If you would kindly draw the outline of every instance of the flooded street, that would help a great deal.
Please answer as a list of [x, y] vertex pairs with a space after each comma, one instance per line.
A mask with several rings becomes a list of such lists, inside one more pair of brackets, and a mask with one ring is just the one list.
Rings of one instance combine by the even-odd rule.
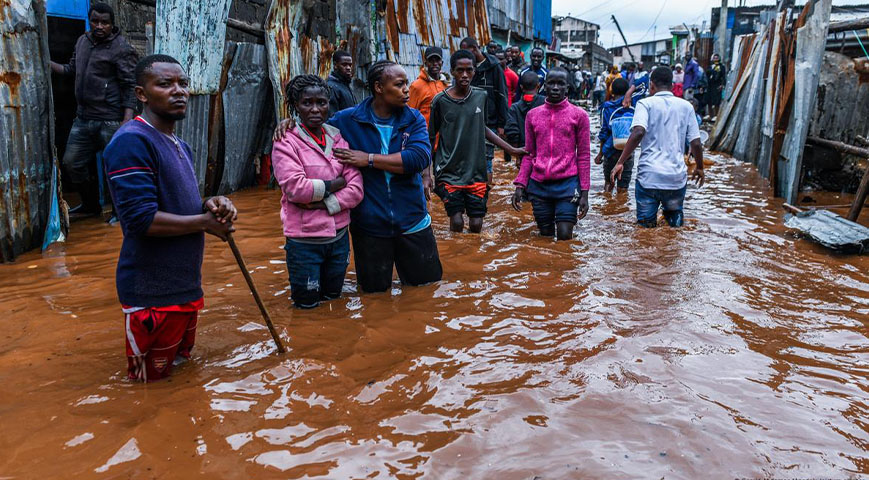
[[451, 234], [439, 199], [430, 204], [445, 274], [442, 283], [418, 288], [394, 287], [391, 294], [357, 295], [352, 263], [342, 298], [309, 312], [291, 309], [278, 208], [281, 193], [258, 188], [231, 195], [241, 210], [236, 239], [289, 351], [279, 357], [228, 246], [209, 236], [203, 271], [205, 299], [193, 361], [177, 369], [171, 380], [145, 385], [126, 382], [123, 319], [115, 292], [114, 273], [121, 238], [120, 229], [91, 220], [74, 224], [70, 240], [45, 256], [32, 252], [0, 268], [0, 307], [5, 317], [0, 355], [1, 477], [5, 479], [54, 478], [170, 478], [197, 473], [207, 478], [542, 479], [609, 478], [859, 477], [869, 474], [869, 379], [869, 256], [838, 256], [786, 232], [780, 202], [753, 168], [733, 159], [715, 157], [704, 188], [689, 186], [684, 230], [636, 228], [633, 205], [603, 194], [601, 166], [592, 165], [591, 213], [577, 227], [575, 241], [558, 243], [537, 236], [529, 203], [519, 215], [508, 207], [515, 170], [496, 159], [496, 183], [482, 235]]

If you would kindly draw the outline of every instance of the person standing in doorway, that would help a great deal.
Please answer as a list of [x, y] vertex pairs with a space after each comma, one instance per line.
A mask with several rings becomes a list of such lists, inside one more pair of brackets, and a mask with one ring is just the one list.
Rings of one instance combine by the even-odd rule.
[[353, 74], [353, 60], [351, 56], [347, 51], [339, 50], [334, 52], [332, 57], [333, 69], [328, 78], [327, 82], [331, 92], [329, 104], [332, 116], [339, 111], [353, 107], [357, 104], [357, 100], [350, 87]]
[[185, 117], [189, 95], [187, 74], [177, 60], [165, 55], [152, 55], [141, 60], [135, 68], [135, 97], [144, 104], [144, 113], [120, 128], [105, 150], [105, 162], [109, 187], [117, 212], [123, 235], [116, 273], [117, 293], [125, 315], [126, 345], [129, 379], [148, 382], [168, 376], [175, 365], [189, 358], [194, 345], [199, 311], [204, 307], [201, 270], [206, 232], [225, 241], [233, 230], [238, 211], [227, 197], [201, 198], [193, 165], [191, 148], [174, 134], [176, 123]]
[[658, 67], [651, 73], [651, 96], [637, 103], [631, 127], [631, 134], [610, 176], [610, 184], [616, 184], [621, 179], [626, 162], [631, 159], [637, 147], [641, 149], [638, 165], [635, 192], [638, 224], [647, 228], [656, 227], [659, 208], [663, 209], [665, 219], [671, 227], [681, 227], [683, 223], [683, 206], [688, 179], [688, 175], [683, 153], [686, 141], [690, 146], [690, 150], [697, 163], [692, 175], [700, 187], [705, 180], [699, 129], [693, 107], [689, 102], [674, 96], [671, 91], [672, 85], [672, 71], [667, 67]]
[[54, 74], [75, 76], [75, 95], [78, 106], [62, 162], [72, 188], [78, 192], [81, 198], [80, 205], [70, 210], [70, 214], [97, 215], [101, 213], [99, 175], [96, 156], [104, 149], [120, 126], [132, 119], [136, 102], [134, 93], [135, 81], [134, 71], [138, 60], [138, 55], [116, 26], [113, 8], [104, 3], [95, 3], [89, 8], [88, 18], [91, 30], [78, 37], [72, 57], [67, 64], [49, 63]]
[[[497, 58], [491, 55], [483, 53], [474, 37], [465, 37], [460, 44], [460, 48], [473, 53], [476, 63], [476, 71], [471, 85], [485, 90], [489, 98], [486, 115], [486, 126], [503, 138], [507, 115], [507, 87], [504, 73]], [[486, 155], [488, 168], [489, 184], [491, 184], [492, 170], [492, 164], [494, 157], [494, 144], [486, 141]]]

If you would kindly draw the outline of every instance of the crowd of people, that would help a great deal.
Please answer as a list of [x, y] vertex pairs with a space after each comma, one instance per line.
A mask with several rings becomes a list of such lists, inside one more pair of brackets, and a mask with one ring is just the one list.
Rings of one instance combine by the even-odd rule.
[[[292, 303], [298, 308], [312, 308], [341, 296], [352, 248], [358, 289], [364, 293], [390, 290], [395, 270], [402, 285], [417, 286], [442, 280], [443, 271], [429, 208], [432, 193], [438, 197], [454, 231], [481, 232], [488, 209], [496, 146], [515, 169], [510, 205], [518, 211], [529, 202], [540, 235], [560, 241], [572, 239], [576, 224], [589, 212], [592, 131], [589, 113], [570, 99], [577, 91], [576, 73], [562, 66], [545, 67], [543, 49], [531, 48], [527, 65], [519, 48], [491, 42], [484, 47], [468, 36], [454, 53], [426, 47], [419, 75], [411, 81], [404, 67], [386, 59], [367, 66], [367, 95], [359, 101], [351, 85], [355, 69], [352, 53], [334, 51], [329, 79], [306, 73], [293, 78], [282, 93], [292, 117], [280, 121], [274, 133], [272, 163], [281, 198], [279, 203]], [[124, 315], [129, 378], [147, 381], [167, 377], [174, 365], [190, 357], [199, 311], [203, 306], [201, 274], [205, 233], [227, 240], [239, 215], [231, 200], [222, 196], [201, 199], [190, 147], [175, 135], [175, 125], [185, 117], [189, 95], [187, 70], [177, 59], [156, 53], [139, 60], [115, 27], [112, 8], [98, 2], [90, 8], [91, 31], [79, 38], [74, 59], [64, 66], [51, 64], [58, 74], [75, 74], [80, 117], [63, 165], [85, 182], [92, 155], [103, 148], [104, 174], [124, 237], [116, 274], [117, 291]], [[638, 225], [656, 227], [660, 209], [670, 226], [680, 227], [689, 171], [683, 154], [694, 157], [692, 176], [701, 186], [704, 179], [699, 123], [691, 104], [674, 94], [674, 90], [688, 98], [700, 94], [695, 80], [702, 72], [690, 58], [684, 73], [662, 65], [647, 73], [639, 63], [594, 78], [580, 95], [592, 95], [602, 122], [596, 137], [601, 146], [594, 162], [604, 169], [607, 191], [627, 192], [636, 162], [635, 194]], [[105, 85], [96, 97], [86, 86], [97, 79]], [[724, 76], [715, 62], [708, 77]], [[82, 208], [89, 209], [87, 194], [82, 193]], [[89, 149], [74, 148], [87, 142]]]

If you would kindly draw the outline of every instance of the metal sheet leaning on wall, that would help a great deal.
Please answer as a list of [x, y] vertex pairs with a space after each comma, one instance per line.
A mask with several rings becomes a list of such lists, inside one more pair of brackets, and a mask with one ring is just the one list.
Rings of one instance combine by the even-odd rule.
[[42, 0], [0, 2], [0, 247], [3, 262], [12, 261], [18, 255], [41, 244], [50, 206], [52, 170], [57, 167], [54, 150], [53, 106], [48, 64], [47, 30], [44, 4]]

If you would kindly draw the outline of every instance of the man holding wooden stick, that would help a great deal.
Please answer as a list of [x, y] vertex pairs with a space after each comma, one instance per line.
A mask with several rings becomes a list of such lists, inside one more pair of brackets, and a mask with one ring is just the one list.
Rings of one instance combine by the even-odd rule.
[[213, 197], [203, 201], [199, 193], [190, 147], [174, 135], [175, 123], [185, 117], [189, 95], [187, 74], [177, 60], [165, 55], [151, 55], [141, 60], [135, 68], [135, 95], [144, 105], [144, 113], [120, 128], [106, 149], [104, 155], [107, 178], [124, 236], [116, 273], [117, 292], [125, 314], [126, 345], [129, 379], [148, 382], [168, 376], [174, 365], [189, 358], [195, 340], [198, 312], [203, 306], [201, 275], [204, 246], [204, 233], [215, 235], [225, 241], [234, 229], [237, 212], [231, 201], [224, 197]]

